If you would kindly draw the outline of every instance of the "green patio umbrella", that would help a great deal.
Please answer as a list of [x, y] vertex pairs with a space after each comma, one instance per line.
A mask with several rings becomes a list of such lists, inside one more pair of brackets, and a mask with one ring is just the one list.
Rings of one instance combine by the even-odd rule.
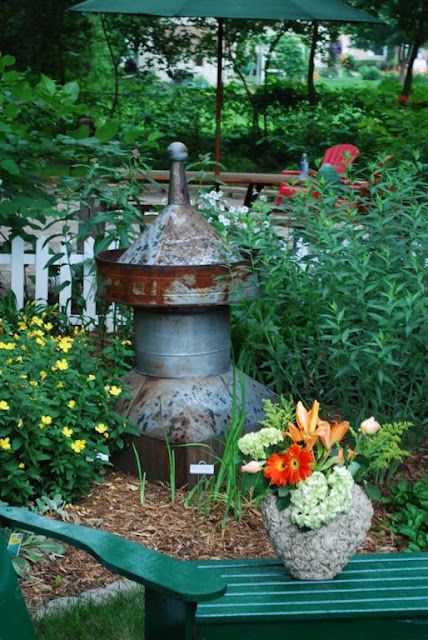
[[216, 18], [218, 22], [216, 124], [215, 149], [214, 158], [216, 163], [220, 163], [221, 127], [221, 116], [223, 97], [223, 55], [224, 19], [257, 19], [277, 21], [281, 20], [321, 22], [379, 22], [379, 20], [367, 13], [349, 6], [340, 0], [87, 0], [71, 7], [71, 10], [88, 12], [134, 14], [168, 17], [209, 17]]

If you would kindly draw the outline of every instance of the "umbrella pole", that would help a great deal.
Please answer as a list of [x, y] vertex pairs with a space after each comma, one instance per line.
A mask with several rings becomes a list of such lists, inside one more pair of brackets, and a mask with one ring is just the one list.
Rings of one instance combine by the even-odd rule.
[[217, 47], [217, 80], [216, 103], [216, 121], [215, 144], [214, 154], [215, 166], [215, 173], [220, 174], [221, 145], [221, 122], [223, 98], [223, 51], [224, 29], [224, 22], [223, 18], [218, 18]]

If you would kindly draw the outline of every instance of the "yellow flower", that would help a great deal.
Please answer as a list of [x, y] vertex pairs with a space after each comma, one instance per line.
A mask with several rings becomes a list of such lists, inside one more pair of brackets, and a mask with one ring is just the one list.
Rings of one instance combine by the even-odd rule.
[[40, 377], [43, 381], [47, 376], [47, 375], [46, 371], [42, 370], [40, 372]]
[[58, 342], [58, 348], [64, 352], [66, 353], [72, 348], [73, 340], [72, 338], [68, 337], [62, 337]]
[[131, 345], [132, 343], [131, 341], [126, 339], [126, 340], [121, 341], [121, 345], [124, 346]]
[[90, 374], [87, 376], [87, 380], [89, 381], [93, 381], [96, 380], [96, 376], [92, 374]]
[[44, 337], [44, 332], [39, 329], [35, 330], [33, 330], [27, 334], [29, 336], [27, 337], [34, 338], [38, 337], [40, 338]]
[[31, 318], [31, 324], [34, 325], [39, 326], [43, 326], [44, 323], [42, 319], [36, 315]]
[[13, 358], [8, 358], [6, 361], [6, 365], [11, 365], [13, 362]]
[[44, 324], [44, 328], [48, 331], [51, 331], [53, 327], [53, 324], [50, 322], [46, 322], [48, 323]]
[[66, 437], [68, 438], [72, 436], [74, 430], [68, 427], [64, 427], [62, 430], [62, 434]]
[[7, 350], [14, 350], [16, 346], [16, 344], [12, 342], [8, 343], [2, 342], [0, 342], [0, 349]]
[[56, 388], [59, 389], [65, 388], [64, 387], [64, 383], [61, 381], [57, 383]]
[[23, 351], [27, 351], [27, 346], [25, 345], [21, 345], [21, 350]]
[[67, 408], [74, 409], [76, 404], [75, 400], [71, 399], [68, 403], [67, 405], [69, 407]]
[[51, 424], [52, 424], [52, 417], [48, 415], [46, 416], [42, 415], [41, 418], [39, 425], [40, 429], [44, 429], [47, 426]]
[[118, 396], [122, 393], [122, 389], [119, 387], [115, 385], [107, 385], [105, 388], [105, 389], [110, 395], [114, 396]]
[[19, 376], [21, 380], [22, 379], [27, 379], [28, 377], [28, 375], [27, 374], [23, 374]]
[[70, 446], [72, 450], [76, 453], [79, 453], [85, 449], [86, 445], [86, 441], [84, 440], [75, 440]]
[[101, 434], [103, 434], [108, 431], [108, 427], [103, 423], [99, 423], [96, 427], [95, 425], [95, 431], [96, 431]]
[[0, 449], [6, 450], [10, 450], [11, 449], [10, 438], [8, 437], [4, 438], [0, 438]]
[[16, 357], [16, 362], [18, 363], [22, 363], [23, 359], [23, 358], [21, 355]]
[[31, 380], [29, 383], [31, 385], [29, 386], [36, 387], [38, 386], [38, 382], [36, 381]]
[[106, 432], [104, 434], [103, 432], [103, 437], [105, 438], [109, 438], [109, 434], [110, 433]]
[[21, 331], [25, 331], [27, 328], [27, 324], [25, 322], [21, 321], [19, 321], [18, 324], [18, 329]]
[[39, 346], [44, 347], [46, 345], [46, 341], [43, 339], [39, 337], [36, 337], [36, 342]]
[[52, 371], [60, 370], [62, 371], [67, 369], [68, 367], [68, 361], [65, 359], [61, 359], [56, 361], [55, 365], [51, 367]]
[[19, 463], [18, 468], [21, 469], [25, 469], [25, 464], [23, 463]]
[[10, 409], [10, 406], [7, 401], [3, 400], [0, 400], [0, 410], [2, 410], [6, 411]]
[[23, 422], [21, 418], [19, 418], [17, 424], [18, 429], [21, 429], [23, 425]]

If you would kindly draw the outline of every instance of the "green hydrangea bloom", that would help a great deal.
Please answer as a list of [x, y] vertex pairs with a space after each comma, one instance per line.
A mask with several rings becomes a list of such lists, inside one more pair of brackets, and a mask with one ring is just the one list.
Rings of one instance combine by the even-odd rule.
[[347, 512], [352, 502], [352, 487], [354, 483], [352, 476], [344, 466], [335, 466], [328, 478], [321, 472], [315, 472], [305, 480], [299, 483], [291, 495], [291, 518], [296, 525], [302, 528], [316, 529], [330, 522], [338, 515]]
[[266, 457], [266, 453], [265, 449], [280, 442], [284, 439], [281, 431], [276, 428], [270, 427], [272, 428], [264, 428], [257, 432], [251, 432], [239, 439], [238, 446], [241, 452], [245, 455], [250, 457], [255, 460], [264, 460]]

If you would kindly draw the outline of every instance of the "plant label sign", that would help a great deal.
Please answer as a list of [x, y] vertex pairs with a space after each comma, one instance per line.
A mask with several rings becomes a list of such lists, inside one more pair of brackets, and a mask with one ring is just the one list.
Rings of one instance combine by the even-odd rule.
[[191, 474], [200, 475], [213, 475], [214, 473], [214, 464], [209, 464], [202, 461], [197, 464], [190, 464], [190, 472]]
[[7, 550], [10, 556], [17, 557], [19, 554], [24, 534], [20, 532], [12, 532], [9, 539], [7, 546]]

